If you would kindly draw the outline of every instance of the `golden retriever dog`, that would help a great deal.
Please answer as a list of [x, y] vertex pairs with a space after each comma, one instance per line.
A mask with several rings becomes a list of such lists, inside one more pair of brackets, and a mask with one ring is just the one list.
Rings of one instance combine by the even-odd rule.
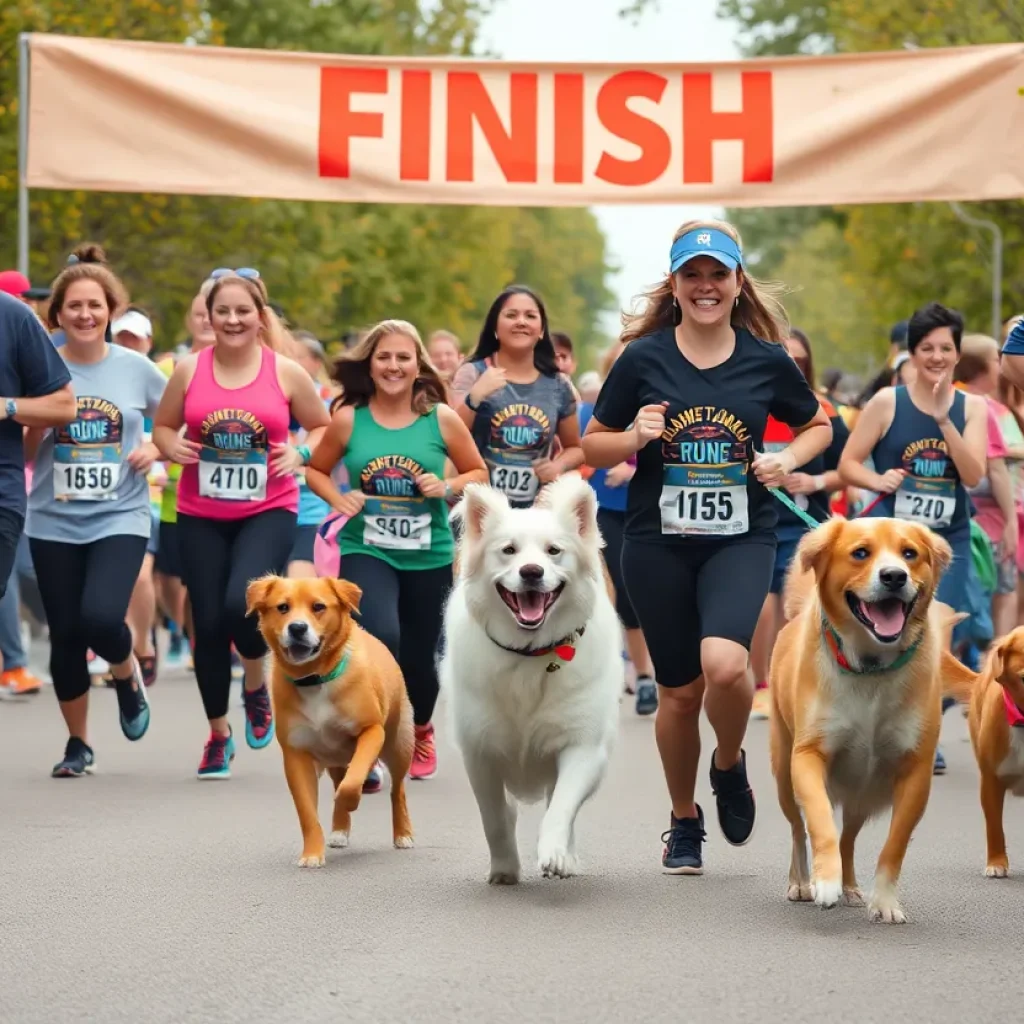
[[[927, 805], [941, 721], [941, 698], [944, 687], [964, 694], [970, 675], [945, 649], [951, 627], [951, 609], [933, 600], [938, 583], [953, 555], [949, 543], [925, 527], [891, 518], [834, 519], [804, 536], [797, 550], [784, 597], [790, 620], [778, 636], [770, 669], [772, 766], [781, 807], [792, 828], [793, 845], [788, 891], [790, 901], [812, 901], [821, 907], [865, 905], [854, 871], [854, 845], [864, 822], [891, 807], [890, 832], [878, 859], [869, 909], [871, 920], [900, 924], [907, 920], [897, 894], [897, 884], [910, 838]], [[843, 833], [838, 832], [833, 810], [843, 807]], [[806, 845], [809, 835], [812, 860], [809, 866]]]
[[992, 646], [976, 683], [969, 708], [968, 721], [971, 740], [980, 773], [980, 797], [986, 824], [987, 848], [985, 876], [1004, 879], [1010, 873], [1003, 824], [1004, 799], [1008, 790], [1017, 796], [1024, 796], [1024, 627], [1018, 627]]
[[286, 579], [272, 574], [252, 581], [247, 590], [248, 612], [258, 614], [260, 630], [273, 654], [271, 697], [286, 778], [298, 815], [303, 841], [299, 867], [322, 867], [325, 862], [325, 836], [319, 820], [317, 803], [319, 778], [326, 768], [335, 787], [332, 827], [327, 846], [348, 846], [352, 813], [358, 808], [366, 778], [379, 756], [391, 775], [393, 841], [396, 849], [413, 846], [413, 832], [406, 804], [405, 782], [415, 745], [412, 712], [400, 668], [386, 646], [352, 621], [361, 595], [360, 587], [343, 580], [324, 578]]

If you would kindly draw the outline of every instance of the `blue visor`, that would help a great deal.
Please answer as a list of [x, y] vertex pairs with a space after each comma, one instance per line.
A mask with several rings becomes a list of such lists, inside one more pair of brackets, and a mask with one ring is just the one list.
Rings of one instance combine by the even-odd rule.
[[686, 233], [674, 242], [671, 249], [670, 273], [674, 273], [687, 262], [698, 256], [710, 256], [730, 270], [742, 265], [742, 254], [735, 240], [722, 231], [706, 228], [698, 228]]

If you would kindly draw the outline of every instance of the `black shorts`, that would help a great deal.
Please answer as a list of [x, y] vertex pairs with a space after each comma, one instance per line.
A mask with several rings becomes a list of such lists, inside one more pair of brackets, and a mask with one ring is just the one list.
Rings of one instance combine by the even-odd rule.
[[314, 562], [314, 544], [318, 529], [318, 525], [300, 525], [296, 527], [292, 548], [288, 560], [289, 564], [297, 561]]
[[159, 538], [154, 563], [155, 571], [167, 577], [180, 579], [182, 575], [180, 557], [177, 522], [161, 522], [159, 526]]
[[626, 629], [639, 629], [639, 622], [623, 580], [621, 566], [625, 512], [599, 508], [597, 514], [597, 520], [605, 544], [603, 554], [615, 591], [615, 605], [619, 618]]
[[772, 534], [757, 534], [722, 542], [695, 542], [691, 545], [662, 545], [624, 539], [622, 558], [622, 574], [652, 658], [658, 683], [669, 688], [691, 684], [702, 674], [701, 643], [704, 638], [715, 637], [733, 641], [748, 649], [773, 576], [776, 542]]

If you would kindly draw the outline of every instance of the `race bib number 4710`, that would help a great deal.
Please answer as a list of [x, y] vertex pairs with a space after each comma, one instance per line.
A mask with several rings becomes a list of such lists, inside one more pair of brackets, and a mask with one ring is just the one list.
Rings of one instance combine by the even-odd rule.
[[685, 536], [725, 537], [746, 533], [749, 529], [749, 515], [745, 465], [738, 464], [718, 467], [701, 467], [685, 465], [664, 466], [662, 493], [660, 503], [662, 533]]
[[203, 452], [198, 466], [199, 492], [202, 497], [234, 501], [260, 501], [266, 498], [268, 469], [265, 456], [259, 461], [224, 458], [214, 454], [213, 458], [206, 458]]

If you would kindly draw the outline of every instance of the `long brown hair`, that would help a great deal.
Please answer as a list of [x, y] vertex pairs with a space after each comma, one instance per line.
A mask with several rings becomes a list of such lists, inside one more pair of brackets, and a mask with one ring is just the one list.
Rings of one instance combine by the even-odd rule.
[[98, 244], [84, 243], [74, 250], [69, 259], [69, 264], [57, 277], [51, 287], [51, 297], [47, 312], [47, 324], [53, 331], [60, 326], [58, 316], [64, 304], [68, 288], [77, 281], [90, 280], [99, 284], [104, 294], [111, 323], [118, 312], [126, 307], [129, 301], [127, 291], [120, 280], [109, 267], [104, 250]]
[[259, 334], [261, 342], [277, 354], [291, 356], [294, 351], [294, 341], [274, 311], [269, 305], [266, 287], [261, 279], [252, 279], [234, 274], [227, 274], [214, 280], [205, 296], [208, 314], [212, 325], [213, 310], [217, 294], [224, 287], [230, 284], [243, 287], [250, 295], [258, 311], [262, 322]]
[[377, 346], [383, 338], [391, 334], [399, 334], [409, 338], [414, 342], [417, 354], [417, 375], [413, 386], [412, 409], [419, 415], [427, 415], [436, 405], [447, 403], [447, 391], [441, 376], [431, 363], [419, 333], [413, 324], [403, 320], [389, 319], [376, 324], [353, 348], [339, 355], [332, 366], [330, 376], [340, 387], [343, 392], [331, 402], [332, 415], [337, 409], [350, 405], [358, 407], [367, 405], [376, 391], [370, 371], [370, 363]]
[[[737, 268], [741, 283], [740, 299], [732, 313], [731, 322], [733, 326], [746, 329], [761, 339], [781, 344], [788, 335], [788, 318], [781, 300], [786, 288], [775, 282], [759, 282], [742, 268]], [[642, 294], [647, 303], [640, 312], [622, 314], [623, 329], [621, 340], [625, 344], [658, 330], [673, 327], [673, 296], [671, 274], [666, 274], [660, 284]], [[720, 231], [730, 236], [742, 251], [742, 241], [736, 228], [727, 222], [716, 220], [693, 220], [685, 223], [674, 233], [673, 242], [692, 230], [703, 228]]]

